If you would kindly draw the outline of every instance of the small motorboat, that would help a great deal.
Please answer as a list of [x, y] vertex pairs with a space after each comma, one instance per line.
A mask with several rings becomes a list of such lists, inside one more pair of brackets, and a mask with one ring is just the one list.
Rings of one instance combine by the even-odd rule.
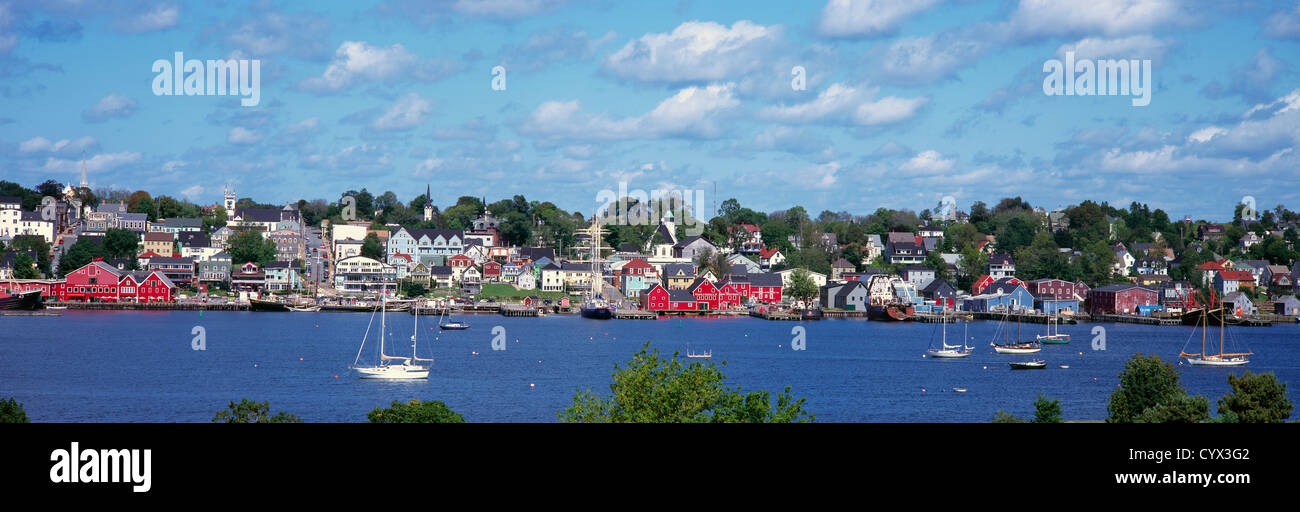
[[439, 325], [440, 328], [444, 330], [465, 330], [470, 328], [469, 324], [461, 322], [454, 321], [445, 323]]
[[1044, 369], [1046, 365], [1044, 360], [1032, 360], [1034, 361], [1014, 362], [1009, 363], [1011, 369], [1025, 370], [1026, 369]]

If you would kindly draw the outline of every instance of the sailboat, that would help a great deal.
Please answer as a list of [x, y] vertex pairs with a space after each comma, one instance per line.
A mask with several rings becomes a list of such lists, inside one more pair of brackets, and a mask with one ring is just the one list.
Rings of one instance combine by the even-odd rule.
[[1069, 333], [1060, 333], [1059, 313], [1054, 315], [1048, 320], [1047, 327], [1047, 334], [1043, 335], [1037, 335], [1037, 340], [1044, 344], [1068, 344], [1071, 339]]
[[968, 346], [965, 333], [963, 336], [963, 343], [959, 345], [951, 345], [947, 343], [946, 332], [947, 317], [946, 312], [941, 312], [941, 322], [943, 325], [942, 344], [941, 348], [932, 348], [927, 349], [927, 354], [933, 358], [961, 358], [968, 357], [973, 351], [973, 347]]
[[1009, 309], [998, 330], [1003, 332], [1005, 338], [1001, 344], [996, 341], [997, 335], [996, 331], [994, 335], [995, 341], [991, 342], [990, 344], [998, 354], [1025, 354], [1036, 353], [1042, 350], [1042, 343], [1036, 340], [1031, 342], [1024, 342], [1020, 341], [1020, 335], [1019, 322], [1017, 322], [1016, 337], [1015, 341], [1011, 341], [1010, 336], [1010, 331], [1005, 324], [1009, 318], [1010, 313]]
[[[1218, 315], [1220, 326], [1220, 341], [1218, 354], [1209, 354], [1207, 350], [1207, 337], [1206, 333], [1210, 316], [1203, 307], [1200, 324], [1202, 335], [1202, 350], [1198, 353], [1186, 353], [1186, 344], [1180, 352], [1179, 357], [1184, 359], [1191, 366], [1243, 366], [1251, 362], [1247, 357], [1254, 354], [1250, 352], [1234, 353], [1224, 353], [1224, 328], [1225, 322], [1223, 313]], [[1213, 290], [1211, 290], [1211, 303], [1215, 300]], [[1219, 311], [1223, 311], [1221, 302]], [[1195, 329], [1192, 334], [1194, 337]]]
[[600, 251], [605, 248], [602, 244], [602, 235], [607, 234], [608, 230], [601, 228], [598, 216], [593, 216], [591, 227], [584, 230], [578, 230], [579, 233], [588, 235], [590, 241], [591, 265], [590, 287], [580, 307], [581, 317], [596, 319], [609, 319], [614, 316], [615, 306], [603, 297], [604, 278], [601, 266]]
[[427, 379], [431, 364], [418, 364], [423, 362], [432, 363], [433, 358], [419, 358], [416, 353], [418, 334], [418, 309], [416, 313], [414, 331], [411, 337], [412, 347], [412, 353], [411, 357], [401, 356], [392, 356], [385, 353], [387, 299], [381, 296], [380, 307], [374, 312], [380, 314], [381, 324], [379, 339], [379, 361], [374, 365], [362, 365], [359, 361], [374, 318], [373, 313], [361, 346], [354, 362], [350, 369], [356, 370], [360, 378], [365, 379], [407, 380], [420, 379]]
[[465, 330], [471, 328], [468, 323], [456, 321], [446, 322], [443, 321], [448, 313], [450, 312], [451, 305], [450, 302], [444, 308], [443, 316], [440, 318], [439, 327], [444, 330]]

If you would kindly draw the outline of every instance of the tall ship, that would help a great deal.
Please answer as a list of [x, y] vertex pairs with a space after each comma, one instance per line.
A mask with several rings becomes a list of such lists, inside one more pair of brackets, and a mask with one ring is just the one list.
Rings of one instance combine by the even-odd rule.
[[41, 309], [43, 305], [41, 299], [43, 293], [39, 290], [27, 290], [29, 291], [18, 292], [13, 294], [8, 297], [0, 298], [0, 310], [34, 310]]
[[[1199, 325], [1202, 337], [1202, 347], [1200, 352], [1188, 354], [1186, 346], [1195, 334], [1194, 330], [1178, 356], [1191, 366], [1244, 366], [1250, 362], [1249, 357], [1254, 353], [1247, 351], [1230, 353], [1225, 351], [1225, 314], [1218, 315], [1219, 331], [1219, 342], [1218, 353], [1210, 354], [1207, 336], [1208, 328], [1214, 320], [1210, 315], [1211, 308], [1207, 307], [1200, 310], [1200, 320]], [[1225, 308], [1222, 302], [1217, 301], [1211, 288], [1210, 306], [1218, 302], [1218, 311], [1223, 312]]]
[[896, 276], [883, 274], [875, 274], [870, 276], [868, 283], [868, 318], [873, 320], [896, 321], [910, 320], [914, 317], [917, 294], [915, 287], [911, 284]]
[[597, 216], [593, 216], [592, 223], [587, 229], [577, 230], [577, 234], [586, 234], [589, 240], [590, 274], [590, 285], [580, 306], [580, 312], [583, 317], [595, 319], [608, 319], [613, 318], [616, 306], [604, 298], [603, 292], [604, 286], [601, 251], [608, 248], [602, 246], [603, 235], [610, 233], [601, 227]]

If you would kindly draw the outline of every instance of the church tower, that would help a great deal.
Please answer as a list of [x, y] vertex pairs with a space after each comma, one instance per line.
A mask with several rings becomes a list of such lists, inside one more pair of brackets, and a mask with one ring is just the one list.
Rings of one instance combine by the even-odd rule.
[[232, 186], [227, 185], [224, 189], [224, 201], [223, 206], [226, 211], [228, 216], [233, 216], [234, 214], [236, 202], [236, 196]]
[[425, 202], [424, 206], [423, 219], [425, 222], [433, 220], [433, 206], [431, 202], [430, 187], [427, 183], [426, 188]]

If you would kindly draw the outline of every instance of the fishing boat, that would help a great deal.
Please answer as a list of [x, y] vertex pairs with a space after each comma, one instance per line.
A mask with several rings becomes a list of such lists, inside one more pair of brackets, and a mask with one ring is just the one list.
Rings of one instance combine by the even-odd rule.
[[[387, 332], [386, 326], [387, 300], [382, 298], [381, 303], [372, 315], [354, 363], [349, 367], [357, 372], [360, 378], [367, 379], [406, 380], [427, 379], [431, 365], [422, 363], [432, 363], [433, 358], [421, 358], [417, 356], [418, 328], [418, 310], [415, 316], [414, 331], [411, 337], [411, 356], [393, 356], [385, 353]], [[379, 315], [381, 321], [378, 348], [378, 361], [372, 365], [363, 365], [360, 360], [373, 323], [375, 314]]]
[[887, 321], [903, 321], [910, 320], [915, 314], [915, 299], [917, 295], [913, 285], [896, 276], [883, 274], [873, 274], [868, 281], [868, 301], [867, 310], [869, 319]]
[[1060, 332], [1059, 314], [1055, 314], [1048, 320], [1047, 327], [1047, 333], [1044, 335], [1037, 335], [1037, 340], [1044, 344], [1068, 344], [1071, 340], [1070, 334]]
[[805, 309], [799, 310], [801, 320], [807, 321], [812, 320], [821, 320], [824, 316], [823, 310], [819, 308], [807, 308]]
[[[1207, 332], [1211, 317], [1206, 308], [1202, 308], [1202, 313], [1200, 325], [1202, 337], [1202, 350], [1197, 353], [1186, 353], [1186, 344], [1178, 356], [1190, 366], [1243, 366], [1249, 363], [1252, 352], [1245, 352], [1229, 353], [1225, 352], [1225, 320], [1223, 314], [1218, 315], [1220, 326], [1219, 334], [1220, 340], [1218, 354], [1212, 354], [1208, 353]], [[1215, 301], [1214, 293], [1211, 289], [1211, 303]], [[1195, 334], [1194, 329], [1188, 340], [1189, 343]], [[1221, 303], [1218, 309], [1221, 313], [1224, 309]]]
[[[997, 330], [994, 334], [994, 340], [990, 344], [998, 354], [1011, 354], [1011, 355], [1036, 353], [1042, 351], [1042, 343], [1036, 340], [1035, 341], [1025, 342], [1020, 340], [1020, 322], [1016, 322], [1016, 332], [1015, 341], [1010, 338], [1010, 329], [1007, 325], [1007, 321], [1011, 312], [1008, 310]], [[997, 339], [1000, 332], [1003, 336], [1003, 340], [999, 343]]]
[[712, 358], [711, 350], [706, 350], [701, 353], [696, 353], [692, 351], [688, 343], [688, 350], [686, 356], [687, 358], [708, 359]]
[[270, 312], [284, 312], [289, 311], [289, 307], [285, 304], [275, 301], [251, 299], [249, 301], [249, 307], [250, 311]]
[[0, 310], [36, 310], [42, 308], [41, 297], [43, 293], [39, 290], [29, 290], [10, 295], [9, 297], [0, 298]]
[[959, 345], [951, 345], [947, 343], [946, 332], [947, 317], [946, 313], [941, 313], [942, 335], [941, 347], [936, 348], [934, 347], [927, 349], [928, 356], [932, 358], [963, 358], [967, 357], [973, 353], [973, 347], [968, 346], [966, 340], [966, 334], [963, 335], [963, 343]]
[[601, 255], [601, 250], [608, 247], [602, 247], [602, 236], [609, 233], [599, 225], [599, 217], [593, 215], [591, 225], [587, 228], [576, 232], [588, 235], [591, 267], [590, 272], [590, 285], [580, 306], [581, 317], [595, 319], [609, 319], [614, 317], [615, 306], [605, 299], [602, 292], [604, 284]]
[[1017, 369], [1021, 370], [1030, 369], [1045, 369], [1046, 363], [1042, 360], [1030, 360], [1032, 361], [1014, 362], [1009, 363], [1011, 369]]

